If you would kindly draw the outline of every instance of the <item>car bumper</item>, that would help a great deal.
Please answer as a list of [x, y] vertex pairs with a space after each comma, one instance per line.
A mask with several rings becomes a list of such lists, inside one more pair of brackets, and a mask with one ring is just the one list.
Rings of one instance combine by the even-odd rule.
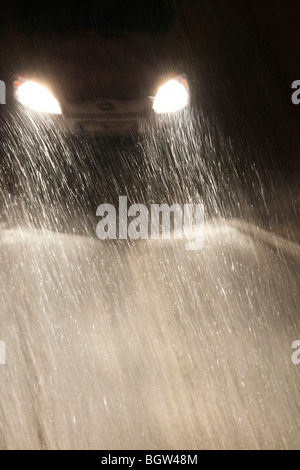
[[69, 132], [81, 133], [89, 135], [122, 135], [135, 134], [140, 132], [144, 129], [147, 122], [153, 114], [151, 97], [133, 100], [119, 100], [115, 99], [101, 100], [97, 100], [65, 101], [62, 106], [62, 123]]

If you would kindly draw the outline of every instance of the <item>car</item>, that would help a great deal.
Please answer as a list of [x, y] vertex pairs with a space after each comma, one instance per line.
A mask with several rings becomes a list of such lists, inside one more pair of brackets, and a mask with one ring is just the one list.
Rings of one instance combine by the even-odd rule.
[[[72, 11], [64, 4], [55, 0], [42, 9], [31, 2], [16, 2], [11, 8], [8, 4], [5, 22], [2, 22], [0, 45], [1, 59], [0, 79], [6, 84], [6, 107], [18, 114], [25, 112], [24, 116], [38, 119], [42, 116], [51, 116], [56, 124], [71, 133], [114, 135], [132, 134], [146, 128], [148, 121], [156, 116], [179, 112], [188, 106], [191, 99], [188, 79], [175, 37], [180, 32], [180, 18], [176, 4], [168, 0], [163, 2], [156, 0], [149, 3], [134, 0], [129, 3], [115, 1], [86, 1], [84, 6], [77, 4], [72, 6]], [[5, 109], [1, 106], [2, 115]]]

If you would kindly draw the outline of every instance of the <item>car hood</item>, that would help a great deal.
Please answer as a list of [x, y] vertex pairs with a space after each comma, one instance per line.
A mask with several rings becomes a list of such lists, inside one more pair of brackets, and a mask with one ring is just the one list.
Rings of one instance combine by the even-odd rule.
[[57, 95], [67, 100], [76, 100], [96, 98], [103, 98], [131, 99], [154, 95], [159, 85], [165, 80], [183, 71], [178, 53], [172, 46], [174, 31], [159, 34], [127, 33], [119, 37], [100, 37], [90, 32], [83, 32], [79, 34], [29, 35], [14, 31], [9, 31], [6, 36], [7, 40], [1, 45], [2, 60], [7, 74], [19, 74], [42, 81]]

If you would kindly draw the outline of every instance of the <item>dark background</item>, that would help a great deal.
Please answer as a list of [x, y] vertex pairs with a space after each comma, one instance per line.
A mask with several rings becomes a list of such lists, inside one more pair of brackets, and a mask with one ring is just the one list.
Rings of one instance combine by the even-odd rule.
[[198, 87], [202, 102], [208, 112], [213, 111], [229, 135], [241, 137], [245, 143], [255, 142], [253, 152], [260, 149], [267, 160], [270, 152], [283, 172], [291, 173], [299, 168], [299, 108], [291, 103], [291, 83], [300, 77], [299, 49], [300, 27], [300, 3], [292, 0], [285, 2], [279, 0], [271, 1], [238, 1], [214, 0], [185, 2], [186, 20], [186, 35], [193, 51], [198, 80]]

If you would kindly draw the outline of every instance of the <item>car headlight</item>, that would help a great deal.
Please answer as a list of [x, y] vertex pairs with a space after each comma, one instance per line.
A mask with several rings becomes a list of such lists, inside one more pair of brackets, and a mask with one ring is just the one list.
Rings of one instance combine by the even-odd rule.
[[43, 113], [58, 114], [62, 114], [60, 106], [57, 100], [49, 90], [45, 87], [38, 83], [34, 81], [17, 76], [14, 81], [14, 93], [15, 99], [23, 105], [35, 111]]
[[154, 99], [153, 106], [154, 111], [159, 114], [164, 113], [170, 113], [178, 111], [182, 109], [189, 104], [189, 88], [187, 78], [185, 74], [181, 75], [168, 81], [160, 87]]

